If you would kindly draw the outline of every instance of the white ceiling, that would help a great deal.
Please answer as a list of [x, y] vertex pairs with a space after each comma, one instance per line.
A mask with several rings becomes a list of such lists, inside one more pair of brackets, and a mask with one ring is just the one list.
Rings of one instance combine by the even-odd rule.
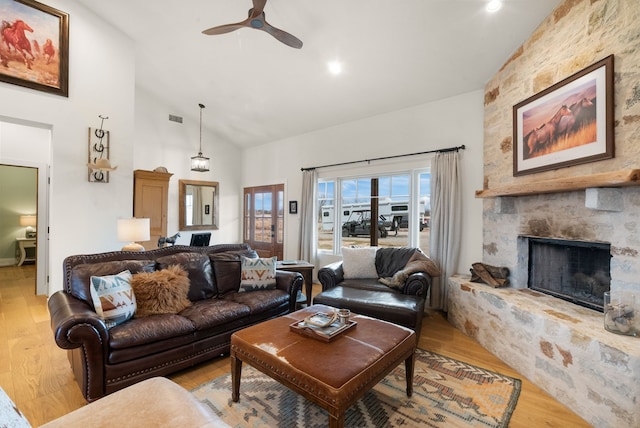
[[[203, 123], [216, 137], [243, 147], [257, 145], [483, 88], [488, 81], [551, 11], [559, 4], [560, 0], [505, 0], [502, 9], [492, 15], [485, 11], [486, 0], [269, 0], [265, 6], [266, 19], [271, 24], [298, 37], [305, 45], [299, 50], [286, 46], [264, 32], [245, 28], [224, 35], [206, 36], [201, 31], [214, 26], [245, 20], [252, 0], [108, 0], [84, 0], [84, 5], [134, 39], [136, 49], [136, 84], [166, 100], [176, 110], [166, 112], [198, 121], [198, 103], [204, 103]], [[332, 60], [343, 61], [344, 72], [339, 77], [328, 73], [326, 63]]]

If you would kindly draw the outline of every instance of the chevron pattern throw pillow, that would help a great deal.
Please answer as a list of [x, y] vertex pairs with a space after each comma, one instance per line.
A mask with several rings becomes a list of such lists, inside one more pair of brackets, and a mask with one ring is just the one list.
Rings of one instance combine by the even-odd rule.
[[276, 257], [266, 258], [249, 258], [242, 256], [241, 268], [241, 283], [239, 292], [243, 292], [261, 290], [272, 289], [276, 289]]

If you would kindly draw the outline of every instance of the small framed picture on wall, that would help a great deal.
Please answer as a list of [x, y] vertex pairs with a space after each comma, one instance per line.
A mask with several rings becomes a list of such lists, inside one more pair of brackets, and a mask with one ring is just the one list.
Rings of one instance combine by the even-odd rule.
[[296, 201], [290, 201], [289, 204], [289, 213], [292, 214], [297, 214], [298, 212], [298, 202]]

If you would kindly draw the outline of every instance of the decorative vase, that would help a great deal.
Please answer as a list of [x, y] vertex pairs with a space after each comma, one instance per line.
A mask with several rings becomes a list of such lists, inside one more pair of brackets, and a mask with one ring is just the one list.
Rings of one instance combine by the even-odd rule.
[[640, 316], [636, 302], [636, 296], [629, 292], [621, 291], [617, 291], [613, 292], [609, 291], [604, 293], [604, 326], [607, 331], [618, 334], [632, 336], [637, 336], [640, 330], [638, 323]]

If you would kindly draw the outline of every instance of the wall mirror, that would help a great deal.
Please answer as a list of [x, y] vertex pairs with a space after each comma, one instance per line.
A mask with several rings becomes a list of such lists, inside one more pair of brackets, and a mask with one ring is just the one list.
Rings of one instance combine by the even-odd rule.
[[181, 231], [188, 230], [205, 230], [218, 229], [219, 195], [219, 182], [187, 180], [179, 180], [179, 226]]

